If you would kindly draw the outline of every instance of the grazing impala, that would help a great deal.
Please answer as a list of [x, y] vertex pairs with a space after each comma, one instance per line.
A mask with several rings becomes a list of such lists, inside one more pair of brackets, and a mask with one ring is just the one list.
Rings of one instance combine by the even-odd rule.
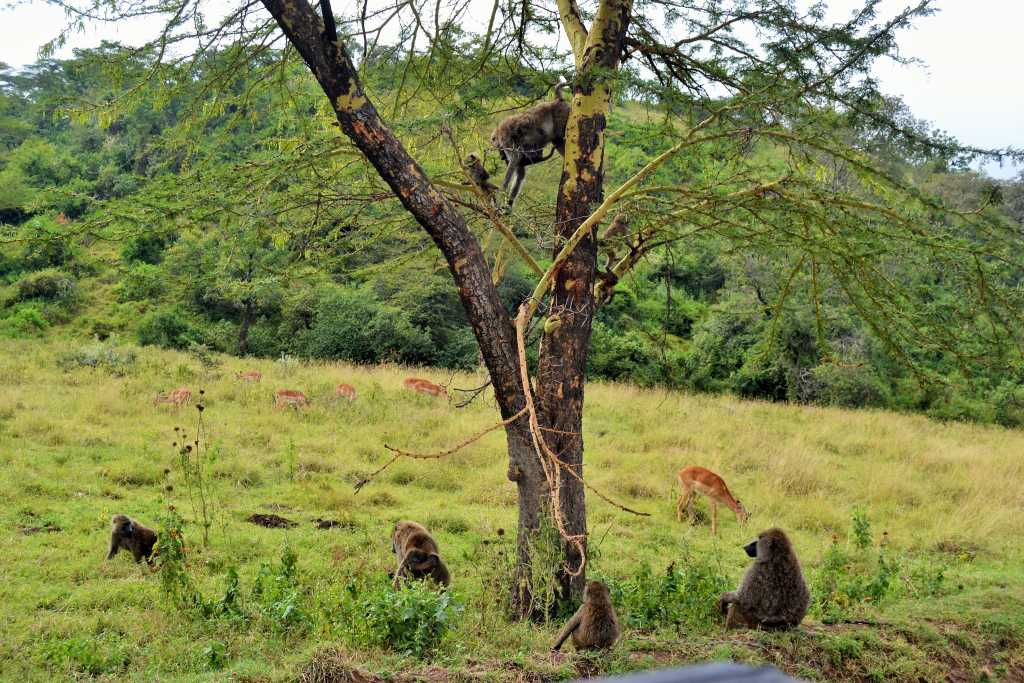
[[712, 531], [713, 535], [717, 533], [717, 504], [720, 503], [733, 510], [740, 522], [746, 522], [749, 517], [749, 513], [738, 499], [734, 498], [722, 478], [713, 472], [705, 468], [696, 466], [690, 466], [679, 471], [678, 479], [682, 489], [682, 494], [677, 503], [677, 520], [682, 522], [682, 511], [685, 506], [689, 518], [693, 519], [693, 500], [698, 492], [709, 498], [712, 518]]
[[281, 409], [289, 406], [297, 408], [308, 406], [309, 400], [302, 391], [281, 389], [276, 391], [275, 396], [275, 409]]
[[407, 388], [414, 391], [432, 396], [448, 398], [447, 390], [442, 386], [420, 378], [408, 378], [404, 380], [403, 385]]
[[154, 405], [162, 403], [166, 403], [171, 404], [177, 407], [190, 403], [192, 394], [190, 390], [184, 387], [165, 393], [159, 393], [154, 400]]
[[335, 392], [335, 398], [345, 398], [350, 401], [354, 401], [357, 395], [356, 390], [352, 385], [342, 383], [337, 385]]
[[236, 374], [236, 378], [241, 381], [248, 382], [258, 382], [262, 380], [262, 375], [259, 371], [253, 370], [249, 370], [251, 371], [240, 372]]

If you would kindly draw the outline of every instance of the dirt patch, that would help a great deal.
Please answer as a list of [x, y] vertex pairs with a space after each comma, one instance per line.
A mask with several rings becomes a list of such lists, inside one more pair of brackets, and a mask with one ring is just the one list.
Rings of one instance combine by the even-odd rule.
[[251, 523], [268, 528], [291, 528], [297, 526], [297, 523], [275, 514], [254, 514], [246, 519]]
[[52, 523], [48, 522], [41, 526], [19, 526], [18, 531], [24, 535], [30, 535], [43, 532], [50, 533], [57, 533], [62, 531], [62, 528]]
[[316, 651], [312, 657], [299, 674], [298, 679], [299, 683], [382, 683], [385, 679], [374, 675], [361, 669], [354, 665], [348, 655], [340, 650], [328, 648]]

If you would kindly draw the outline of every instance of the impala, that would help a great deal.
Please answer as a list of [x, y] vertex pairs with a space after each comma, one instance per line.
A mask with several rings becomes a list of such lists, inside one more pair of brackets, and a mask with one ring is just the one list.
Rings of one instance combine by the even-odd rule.
[[170, 392], [164, 393], [159, 393], [154, 400], [154, 404], [167, 403], [171, 404], [177, 407], [190, 403], [192, 394], [190, 390], [186, 388], [179, 388]]
[[721, 503], [733, 511], [740, 522], [746, 522], [749, 517], [749, 513], [740, 501], [731, 494], [724, 480], [719, 476], [706, 468], [695, 466], [690, 466], [679, 471], [677, 477], [682, 489], [682, 494], [677, 503], [677, 520], [682, 522], [682, 511], [686, 508], [688, 517], [692, 519], [694, 515], [693, 506], [693, 500], [697, 493], [707, 496], [710, 502], [713, 535], [717, 533], [717, 505]]
[[259, 371], [253, 370], [248, 371], [236, 373], [236, 379], [247, 382], [258, 382], [262, 380], [262, 375]]
[[352, 385], [341, 383], [336, 386], [335, 393], [335, 398], [345, 398], [350, 401], [354, 401], [357, 395], [356, 390]]
[[303, 392], [294, 390], [281, 389], [276, 391], [275, 396], [275, 408], [280, 409], [290, 406], [297, 409], [301, 407], [308, 406], [309, 400]]
[[414, 391], [428, 395], [448, 398], [447, 390], [442, 386], [431, 382], [425, 379], [417, 378], [406, 378], [403, 383], [405, 387]]

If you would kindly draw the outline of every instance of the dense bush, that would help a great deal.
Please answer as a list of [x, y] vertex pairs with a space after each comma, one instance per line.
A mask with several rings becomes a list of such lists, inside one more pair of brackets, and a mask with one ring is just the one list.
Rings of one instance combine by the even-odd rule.
[[128, 269], [118, 286], [117, 291], [119, 301], [123, 302], [132, 301], [145, 301], [158, 299], [164, 293], [166, 276], [160, 267], [143, 262], [134, 265]]
[[396, 590], [392, 588], [389, 582], [382, 578], [373, 584], [357, 587], [355, 583], [350, 583], [347, 593], [345, 611], [350, 622], [350, 636], [360, 645], [385, 648], [417, 657], [428, 655], [436, 649], [462, 612], [462, 607], [454, 602], [447, 591], [438, 591], [431, 583], [414, 581], [406, 583]]
[[51, 325], [37, 306], [29, 304], [16, 306], [6, 317], [0, 320], [0, 335], [16, 338], [40, 335]]
[[127, 374], [134, 368], [136, 361], [136, 353], [130, 349], [121, 349], [113, 345], [97, 341], [92, 344], [82, 346], [58, 357], [58, 365], [66, 371], [79, 367], [87, 367], [93, 369], [101, 369], [117, 376], [123, 376]]
[[17, 282], [16, 288], [19, 300], [42, 299], [52, 301], [70, 302], [75, 297], [77, 290], [75, 279], [69, 275], [54, 268], [48, 268], [27, 275]]
[[149, 313], [141, 320], [137, 329], [137, 337], [140, 344], [145, 345], [156, 345], [164, 348], [181, 349], [187, 349], [191, 344], [202, 343], [201, 335], [190, 323], [184, 314], [176, 308], [166, 308]]
[[411, 323], [406, 315], [398, 309], [378, 304], [369, 294], [348, 288], [333, 287], [323, 290], [315, 306], [311, 327], [299, 333], [294, 350], [297, 354], [320, 359], [344, 359], [356, 362], [375, 363], [387, 360], [416, 364], [426, 364], [433, 360], [435, 351], [428, 334]]
[[889, 403], [888, 388], [869, 365], [841, 365], [830, 363], [820, 365], [809, 371], [808, 390], [799, 399], [823, 404], [845, 407], [881, 406]]
[[677, 561], [671, 562], [663, 572], [656, 573], [647, 565], [641, 565], [631, 578], [623, 580], [608, 579], [613, 601], [624, 623], [634, 628], [645, 630], [668, 626], [693, 630], [705, 630], [713, 627], [721, 619], [716, 607], [719, 595], [731, 587], [716, 557], [686, 553]]

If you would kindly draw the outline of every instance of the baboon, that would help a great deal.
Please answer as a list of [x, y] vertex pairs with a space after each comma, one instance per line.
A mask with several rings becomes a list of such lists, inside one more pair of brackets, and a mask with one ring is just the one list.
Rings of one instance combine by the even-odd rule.
[[474, 185], [480, 188], [487, 196], [492, 198], [499, 188], [489, 181], [490, 175], [479, 158], [474, 154], [469, 154], [463, 162], [466, 170]]
[[418, 523], [410, 521], [400, 521], [395, 524], [392, 534], [392, 547], [397, 559], [397, 566], [394, 576], [394, 586], [397, 587], [401, 578], [410, 578], [417, 579], [430, 578], [443, 587], [449, 586], [450, 577], [447, 567], [440, 558], [437, 544], [426, 528]]
[[780, 528], [772, 528], [761, 533], [756, 540], [744, 546], [745, 553], [756, 560], [744, 576], [737, 591], [723, 593], [719, 599], [719, 609], [724, 613], [727, 609], [726, 628], [741, 627], [772, 629], [786, 629], [798, 626], [807, 612], [810, 597], [797, 557], [786, 534]]
[[112, 527], [109, 551], [106, 559], [110, 560], [123, 548], [130, 551], [135, 562], [139, 563], [142, 558], [146, 558], [147, 562], [151, 564], [151, 555], [157, 539], [156, 532], [123, 514], [117, 514], [112, 517]]
[[[508, 166], [501, 188], [508, 192], [506, 208], [511, 208], [520, 190], [525, 174], [525, 167], [549, 159], [556, 150], [564, 156], [565, 132], [571, 105], [563, 99], [562, 93], [565, 83], [561, 82], [555, 87], [555, 99], [535, 106], [524, 112], [507, 117], [498, 124], [491, 137], [491, 145], [496, 148]], [[542, 153], [548, 144], [553, 145], [553, 150], [546, 156]], [[509, 191], [510, 181], [513, 185]]]
[[573, 643], [577, 651], [593, 649], [606, 649], [612, 647], [620, 636], [620, 629], [607, 587], [602, 581], [587, 581], [584, 593], [584, 602], [563, 628], [552, 647], [552, 651], [558, 651], [563, 643], [571, 634]]

